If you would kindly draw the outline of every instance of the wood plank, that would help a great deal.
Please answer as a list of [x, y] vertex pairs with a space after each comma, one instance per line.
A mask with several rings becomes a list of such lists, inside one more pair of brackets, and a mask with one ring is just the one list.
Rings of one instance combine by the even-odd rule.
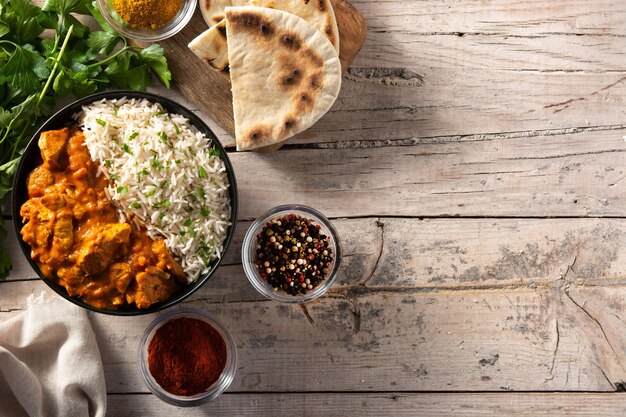
[[353, 0], [352, 3], [364, 14], [371, 33], [391, 33], [395, 32], [469, 34], [475, 33], [486, 34], [502, 34], [520, 36], [532, 36], [548, 34], [599, 35], [626, 36], [626, 4], [618, 0], [595, 0], [591, 2], [584, 0], [524, 0], [513, 3], [509, 0], [492, 0], [479, 2], [471, 0], [444, 0], [435, 2], [427, 0], [387, 0], [383, 1]]
[[273, 154], [261, 155], [246, 153], [231, 154], [239, 188], [240, 219], [251, 219], [275, 205], [285, 203], [300, 203], [313, 206], [330, 217], [355, 216], [623, 216], [626, 211], [624, 179], [626, 149], [623, 138], [626, 129], [601, 132], [586, 132], [556, 136], [532, 136], [521, 139], [497, 139], [472, 142], [454, 142], [438, 144], [423, 144], [401, 148], [284, 150]]
[[621, 393], [601, 394], [543, 393], [539, 394], [499, 393], [464, 394], [442, 393], [418, 393], [414, 394], [396, 393], [365, 394], [361, 393], [278, 394], [227, 394], [215, 401], [196, 408], [182, 409], [167, 405], [153, 395], [110, 395], [108, 399], [108, 415], [118, 417], [169, 416], [173, 415], [190, 417], [215, 416], [254, 415], [260, 417], [292, 417], [296, 416], [319, 417], [371, 416], [376, 417], [414, 417], [423, 416], [427, 417], [448, 416], [482, 417], [487, 415], [529, 417], [612, 417], [626, 414], [626, 394]]
[[[233, 333], [238, 346], [239, 366], [231, 392], [416, 391], [480, 391], [539, 390], [612, 391], [626, 380], [626, 352], [619, 346], [626, 346], [626, 286], [584, 287], [563, 279], [548, 287], [492, 290], [430, 291], [411, 290], [389, 291], [358, 291], [326, 297], [306, 305], [306, 313], [299, 305], [283, 305], [268, 301], [216, 302], [201, 297], [213, 287], [210, 283], [183, 305], [201, 308], [220, 318]], [[90, 313], [104, 362], [108, 390], [112, 393], [147, 392], [136, 365], [136, 348], [142, 333], [154, 316], [119, 318]], [[15, 315], [29, 294], [45, 288], [39, 281], [1, 283], [4, 312], [0, 312], [0, 320]]]

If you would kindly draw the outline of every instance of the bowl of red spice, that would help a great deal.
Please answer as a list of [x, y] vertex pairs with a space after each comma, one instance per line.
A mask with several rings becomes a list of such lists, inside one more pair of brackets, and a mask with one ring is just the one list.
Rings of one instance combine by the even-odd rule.
[[277, 301], [289, 303], [302, 303], [318, 298], [332, 286], [340, 266], [341, 252], [338, 233], [332, 223], [320, 212], [310, 207], [301, 205], [284, 205], [273, 208], [258, 218], [249, 228], [244, 238], [242, 248], [242, 262], [246, 276], [250, 282], [262, 295]]
[[139, 346], [139, 362], [141, 372], [150, 391], [167, 403], [183, 407], [197, 406], [215, 399], [225, 391], [234, 379], [237, 363], [236, 346], [232, 335], [218, 320], [201, 309], [181, 308], [161, 315], [148, 326]]
[[130, 39], [147, 42], [156, 42], [170, 37], [177, 33], [188, 23], [195, 11], [197, 4], [197, 0], [96, 0], [100, 11], [107, 22], [120, 33]]

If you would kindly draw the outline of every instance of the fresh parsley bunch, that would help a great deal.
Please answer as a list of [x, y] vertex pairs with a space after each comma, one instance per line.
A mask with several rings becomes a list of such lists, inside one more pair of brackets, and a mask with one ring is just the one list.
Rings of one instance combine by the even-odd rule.
[[[48, 0], [41, 9], [27, 0], [0, 0], [0, 199], [10, 191], [13, 178], [21, 155], [28, 140], [45, 119], [52, 114], [55, 96], [70, 96], [81, 97], [112, 86], [137, 90], [145, 90], [151, 81], [151, 71], [168, 88], [171, 76], [161, 45], [153, 44], [144, 49], [132, 46], [106, 22], [95, 3], [90, 0]], [[10, 259], [0, 243], [0, 279], [5, 278], [10, 268]], [[80, 14], [93, 16], [102, 30], [92, 31], [75, 17]]]

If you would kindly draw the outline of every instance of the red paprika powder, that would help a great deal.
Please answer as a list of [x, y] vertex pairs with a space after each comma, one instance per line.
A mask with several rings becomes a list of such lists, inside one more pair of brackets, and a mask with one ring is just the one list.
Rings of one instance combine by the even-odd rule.
[[148, 363], [150, 373], [161, 387], [172, 394], [182, 396], [192, 396], [203, 392], [219, 378], [225, 366], [227, 357], [226, 345], [221, 335], [210, 325], [202, 320], [186, 317], [169, 320], [156, 331], [148, 347]]

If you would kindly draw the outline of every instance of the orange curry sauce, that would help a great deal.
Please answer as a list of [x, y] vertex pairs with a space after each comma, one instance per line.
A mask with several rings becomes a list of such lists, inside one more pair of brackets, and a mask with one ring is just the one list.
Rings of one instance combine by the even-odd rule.
[[135, 306], [141, 309], [166, 300], [186, 282], [185, 273], [180, 265], [167, 250], [163, 240], [152, 240], [143, 229], [139, 229], [133, 224], [119, 223], [117, 211], [107, 198], [104, 191], [109, 182], [104, 175], [97, 176], [98, 164], [92, 160], [84, 143], [84, 135], [80, 130], [65, 129], [42, 132], [38, 143], [44, 163], [30, 173], [27, 183], [29, 198], [22, 206], [20, 213], [25, 224], [21, 231], [22, 239], [32, 247], [31, 256], [45, 276], [66, 288], [69, 295], [77, 297], [97, 308], [115, 309]]

